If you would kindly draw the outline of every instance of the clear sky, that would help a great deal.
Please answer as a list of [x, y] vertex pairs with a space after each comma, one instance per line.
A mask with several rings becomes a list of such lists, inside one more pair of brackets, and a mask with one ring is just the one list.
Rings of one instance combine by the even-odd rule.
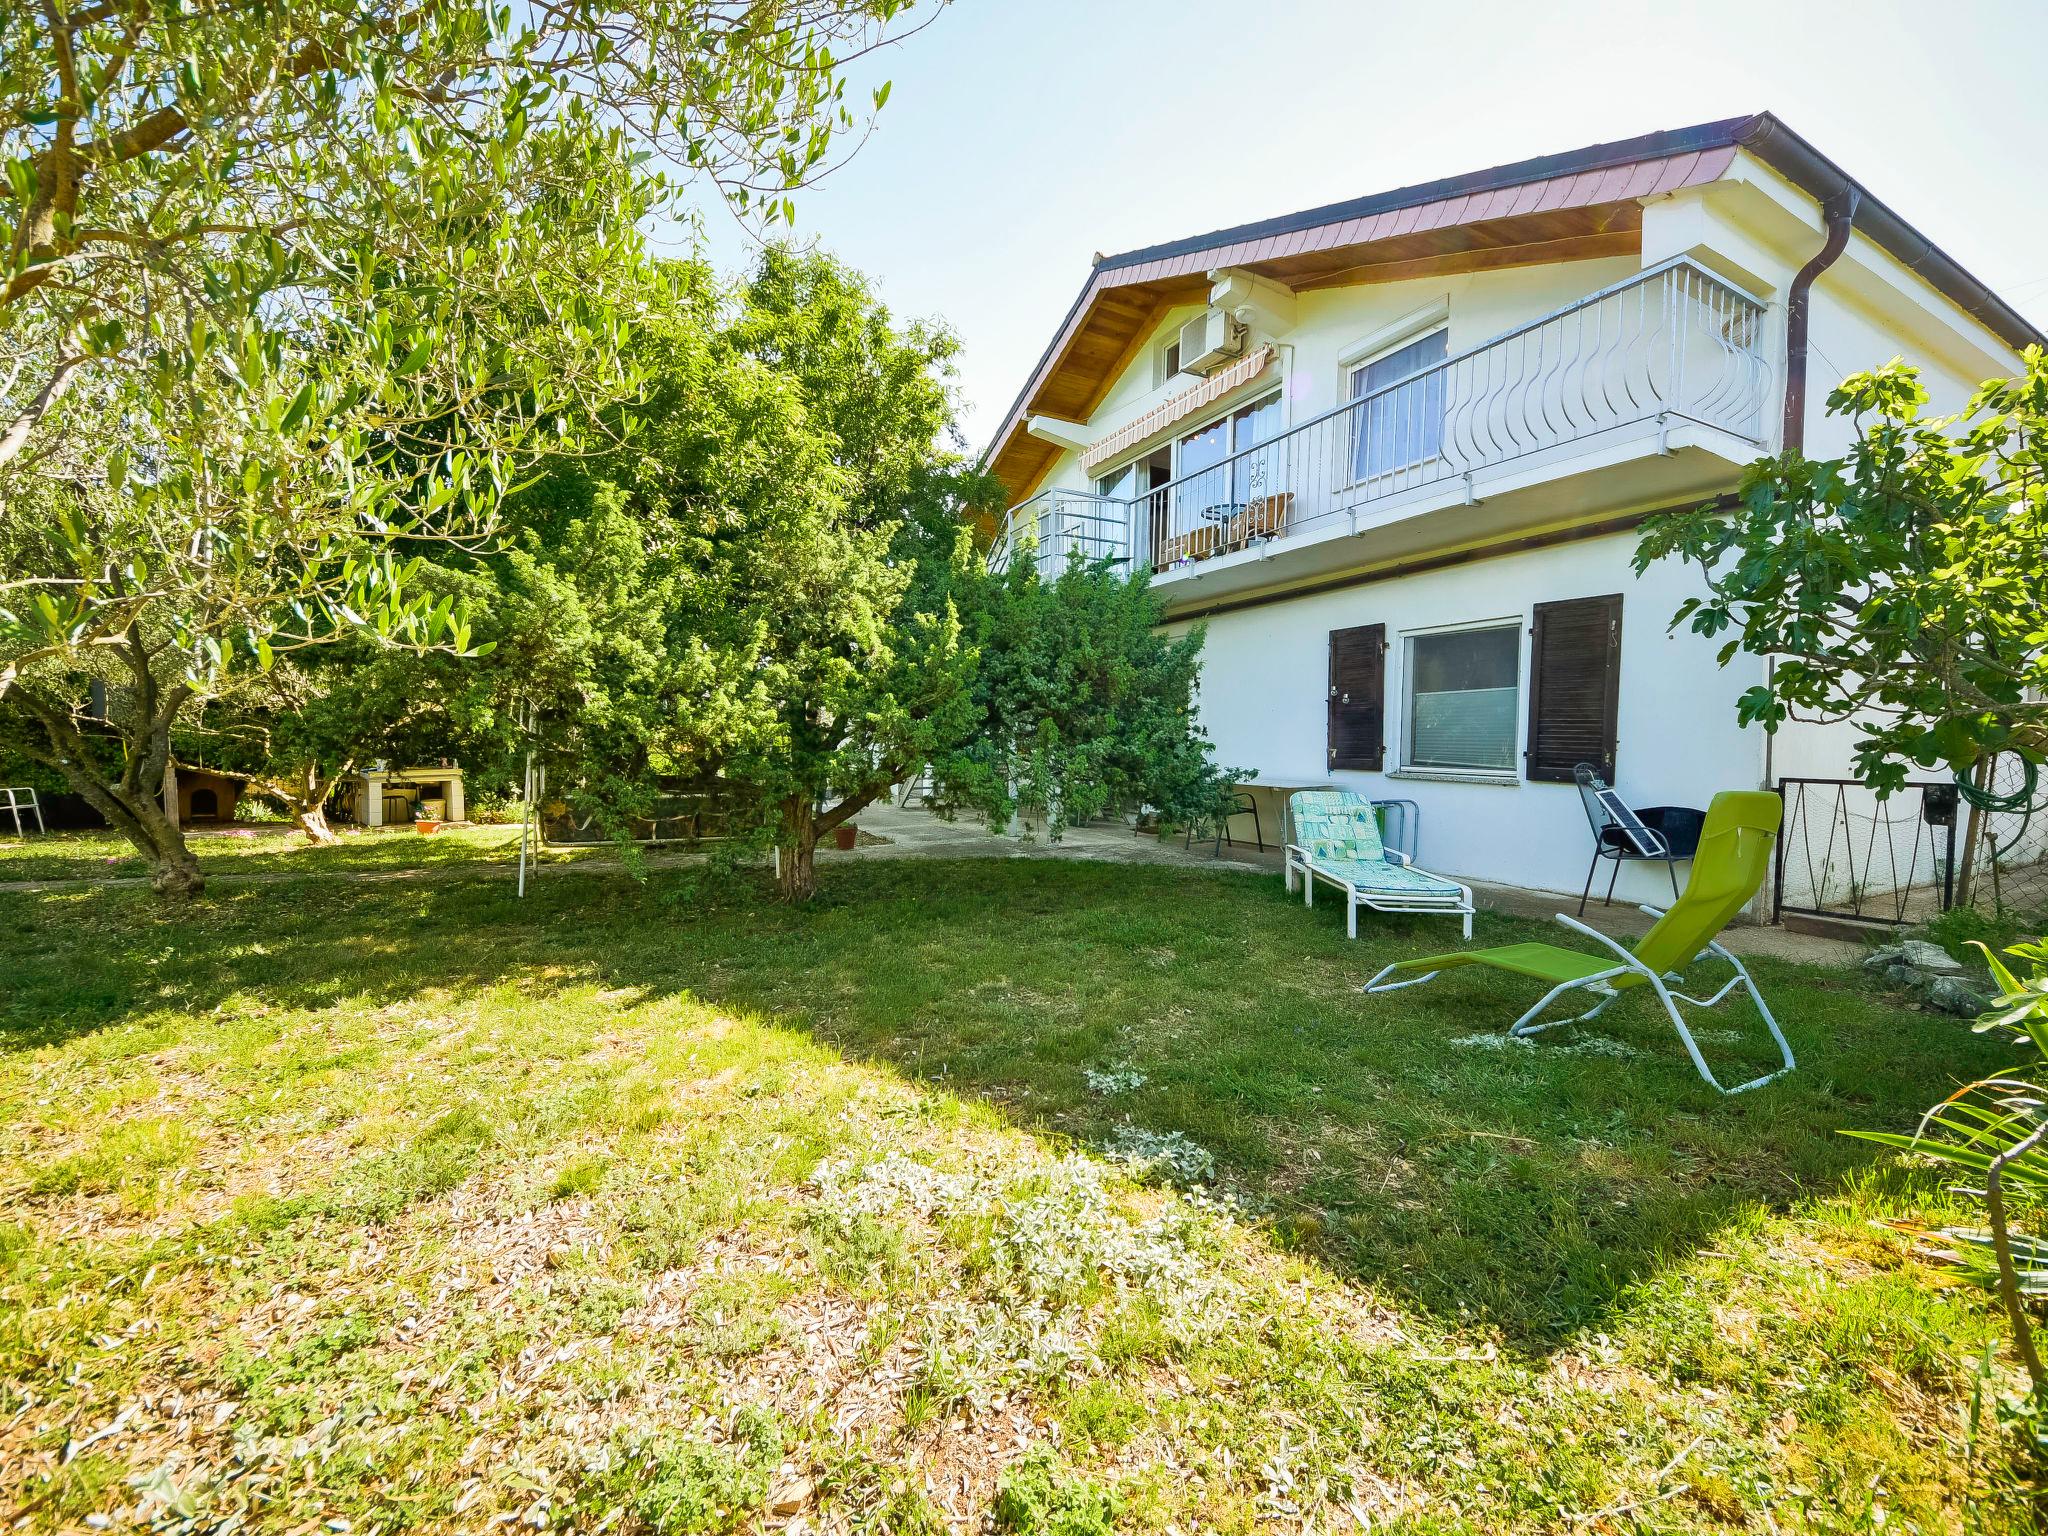
[[[865, 65], [858, 84], [894, 81], [874, 138], [825, 183], [798, 196], [797, 230], [866, 271], [898, 314], [943, 318], [962, 338], [963, 424], [972, 447], [982, 448], [1089, 272], [1089, 258], [1350, 197], [1653, 130], [1771, 109], [2032, 320], [2048, 329], [2048, 0], [1861, 0], [1857, 3], [1486, 0], [1432, 4], [1331, 0], [957, 0], [925, 30]], [[744, 260], [745, 246], [729, 218], [711, 215], [712, 254], [726, 266]]]

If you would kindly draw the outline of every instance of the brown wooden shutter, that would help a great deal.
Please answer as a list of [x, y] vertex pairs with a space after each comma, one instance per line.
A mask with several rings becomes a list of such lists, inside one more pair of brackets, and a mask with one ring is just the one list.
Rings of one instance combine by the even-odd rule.
[[1385, 625], [1377, 624], [1331, 631], [1329, 636], [1328, 768], [1381, 770], [1384, 760], [1384, 661], [1386, 650]]
[[1530, 719], [1524, 776], [1530, 781], [1571, 782], [1577, 763], [1592, 763], [1609, 784], [1615, 783], [1620, 663], [1622, 595], [1611, 595], [1535, 605], [1532, 635]]

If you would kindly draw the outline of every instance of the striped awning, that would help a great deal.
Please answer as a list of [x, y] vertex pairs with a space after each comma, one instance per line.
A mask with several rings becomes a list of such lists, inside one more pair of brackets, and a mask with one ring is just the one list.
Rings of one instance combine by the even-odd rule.
[[1091, 471], [1257, 377], [1272, 363], [1273, 348], [1263, 343], [1235, 363], [1169, 399], [1091, 445], [1080, 457], [1083, 468]]

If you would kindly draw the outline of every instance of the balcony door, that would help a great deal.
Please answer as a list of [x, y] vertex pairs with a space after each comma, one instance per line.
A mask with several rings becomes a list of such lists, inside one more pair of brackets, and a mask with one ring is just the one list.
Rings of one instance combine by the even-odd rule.
[[1373, 397], [1354, 415], [1353, 479], [1361, 482], [1392, 475], [1434, 460], [1441, 452], [1445, 397], [1445, 373], [1435, 366], [1447, 358], [1448, 329], [1440, 329], [1355, 367], [1350, 376], [1351, 398]]
[[[1105, 477], [1096, 479], [1096, 493], [1118, 505], [1130, 517], [1130, 531], [1135, 543], [1134, 558], [1158, 565], [1161, 547], [1170, 535], [1166, 486], [1172, 477], [1172, 447], [1162, 446]], [[1106, 516], [1113, 510], [1107, 506], [1101, 508]]]
[[1250, 451], [1279, 437], [1283, 414], [1281, 393], [1276, 391], [1211, 421], [1178, 439], [1175, 478], [1178, 489], [1176, 500], [1180, 513], [1226, 515], [1251, 498], [1277, 489], [1279, 475], [1278, 448], [1259, 454]]

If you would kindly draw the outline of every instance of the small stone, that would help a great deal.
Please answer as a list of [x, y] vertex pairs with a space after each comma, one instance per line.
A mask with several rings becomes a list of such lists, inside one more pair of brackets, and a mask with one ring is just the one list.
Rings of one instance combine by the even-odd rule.
[[1950, 1014], [1973, 1019], [1985, 1012], [1990, 1006], [1990, 999], [1977, 991], [1965, 981], [1955, 976], [1943, 976], [1934, 979], [1924, 994], [1928, 1005]]
[[1902, 945], [1888, 945], [1875, 950], [1863, 960], [1863, 969], [1875, 972], [1886, 972], [1894, 963], [1904, 960], [1904, 950]]
[[1900, 947], [1903, 959], [1909, 964], [1919, 969], [1945, 975], [1959, 975], [1964, 967], [1940, 946], [1923, 940], [1907, 940]]

